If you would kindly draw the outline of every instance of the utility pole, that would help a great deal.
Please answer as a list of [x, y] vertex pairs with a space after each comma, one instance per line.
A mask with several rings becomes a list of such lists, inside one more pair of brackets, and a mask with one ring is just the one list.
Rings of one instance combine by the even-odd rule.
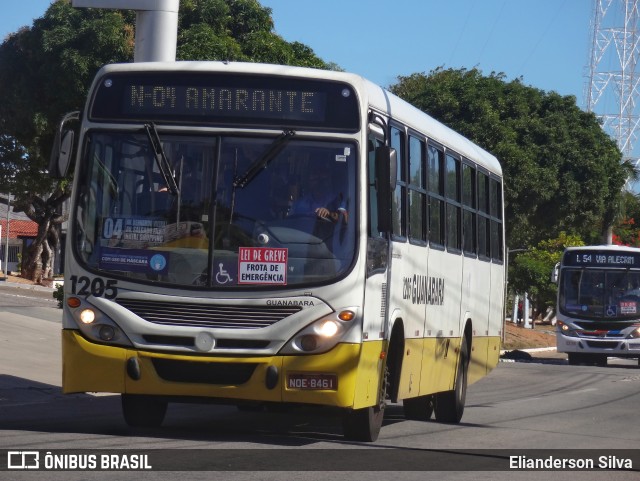
[[176, 55], [177, 35], [179, 0], [72, 0], [72, 6], [83, 8], [99, 8], [129, 10], [136, 10], [136, 28], [135, 39], [134, 62], [152, 62], [157, 61], [174, 62]]

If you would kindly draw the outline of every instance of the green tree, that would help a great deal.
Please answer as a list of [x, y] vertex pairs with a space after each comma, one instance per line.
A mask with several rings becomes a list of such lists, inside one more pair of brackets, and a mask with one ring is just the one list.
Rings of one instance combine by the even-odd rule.
[[391, 91], [464, 135], [495, 155], [501, 162], [504, 173], [507, 245], [521, 247], [533, 246], [542, 239], [555, 238], [560, 231], [575, 232], [591, 242], [599, 239], [615, 221], [625, 182], [634, 169], [629, 163], [621, 162], [621, 154], [615, 143], [602, 129], [594, 115], [578, 109], [575, 97], [540, 90], [523, 84], [520, 79], [507, 82], [502, 74], [483, 75], [478, 69], [460, 70], [438, 68], [427, 75], [423, 73], [398, 78], [397, 84], [391, 86]]
[[[70, 195], [70, 178], [55, 182], [46, 175], [46, 168], [57, 124], [66, 112], [82, 109], [91, 82], [99, 67], [108, 63], [132, 61], [135, 35], [135, 12], [73, 8], [69, 0], [56, 0], [33, 25], [9, 35], [0, 45], [0, 91], [4, 94], [0, 106], [0, 174], [0, 191], [15, 194], [15, 210], [24, 212], [39, 225], [38, 236], [22, 261], [22, 275], [39, 282], [52, 274], [52, 252], [55, 247], [60, 224], [64, 221], [61, 205]], [[310, 48], [297, 42], [288, 43], [275, 33], [270, 9], [261, 6], [257, 0], [182, 0], [180, 5], [177, 60], [220, 60], [255, 61], [325, 68], [330, 68]]]
[[640, 202], [637, 196], [631, 192], [627, 191], [622, 195], [621, 209], [615, 225], [612, 230], [612, 243], [619, 245], [624, 245], [640, 247]]
[[512, 292], [527, 292], [531, 300], [535, 312], [541, 313], [548, 307], [554, 307], [556, 302], [557, 285], [551, 281], [551, 275], [555, 265], [560, 261], [563, 252], [566, 247], [584, 245], [583, 241], [579, 236], [571, 235], [562, 232], [556, 238], [540, 241], [537, 245], [515, 256], [509, 265], [509, 287]]
[[103, 63], [129, 60], [133, 53], [133, 14], [72, 8], [68, 1], [61, 0], [52, 4], [43, 17], [36, 20], [31, 28], [24, 28], [6, 38], [0, 46], [0, 88], [4, 96], [0, 109], [0, 134], [5, 145], [13, 145], [13, 156], [0, 151], [0, 170], [11, 172], [0, 179], [0, 191], [15, 194], [14, 209], [22, 212], [39, 225], [37, 237], [23, 257], [21, 267], [23, 276], [39, 282], [52, 275], [54, 249], [58, 248], [60, 227], [64, 219], [61, 206], [69, 196], [70, 180], [52, 181], [45, 172], [56, 126], [63, 114], [71, 110], [81, 109], [90, 79]]

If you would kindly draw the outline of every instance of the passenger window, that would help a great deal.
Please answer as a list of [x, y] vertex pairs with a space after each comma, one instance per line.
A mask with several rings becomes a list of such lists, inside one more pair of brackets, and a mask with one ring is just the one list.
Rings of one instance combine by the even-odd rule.
[[394, 194], [392, 210], [392, 223], [394, 236], [404, 237], [406, 234], [406, 228], [403, 214], [405, 210], [406, 196], [406, 181], [407, 175], [406, 170], [404, 141], [405, 137], [404, 132], [397, 128], [393, 127], [391, 129], [390, 144], [391, 148], [395, 149], [397, 154], [397, 166], [398, 180]]
[[425, 162], [425, 142], [417, 137], [409, 136], [409, 143], [409, 235], [411, 239], [423, 242], [426, 241], [426, 213]]
[[461, 250], [461, 207], [459, 203], [460, 199], [460, 160], [451, 155], [446, 154], [446, 187], [445, 191], [447, 200], [446, 209], [446, 244], [449, 249], [456, 250]]
[[427, 162], [428, 210], [429, 227], [428, 238], [430, 243], [439, 246], [444, 246], [444, 219], [444, 151], [434, 145], [429, 144], [427, 150]]
[[475, 177], [476, 171], [474, 167], [464, 162], [462, 168], [462, 187], [463, 209], [463, 229], [462, 233], [463, 239], [463, 251], [467, 254], [473, 255], [477, 253], [477, 231], [476, 212], [475, 208], [476, 204], [476, 188]]

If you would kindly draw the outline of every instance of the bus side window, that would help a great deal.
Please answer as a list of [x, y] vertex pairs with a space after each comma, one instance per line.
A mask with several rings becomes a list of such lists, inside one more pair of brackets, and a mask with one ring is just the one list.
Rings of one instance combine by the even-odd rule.
[[431, 245], [435, 245], [440, 247], [444, 247], [445, 232], [444, 199], [444, 153], [442, 148], [429, 143], [427, 147], [427, 181], [428, 199], [428, 238]]
[[405, 132], [396, 127], [391, 127], [390, 144], [391, 148], [396, 150], [397, 160], [396, 171], [397, 169], [397, 182], [393, 194], [393, 202], [391, 214], [392, 216], [392, 232], [395, 238], [404, 238], [406, 235], [406, 220], [405, 216], [407, 199], [407, 171], [405, 151]]
[[489, 183], [490, 187], [489, 195], [490, 205], [490, 214], [491, 218], [490, 225], [490, 246], [491, 256], [494, 261], [504, 261], [504, 253], [502, 247], [503, 243], [502, 212], [502, 188], [501, 184], [497, 179], [491, 178]]
[[489, 260], [491, 256], [490, 245], [490, 230], [489, 207], [489, 176], [483, 172], [478, 171], [477, 174], [478, 211], [478, 227], [477, 231], [478, 241], [478, 253], [481, 259]]
[[383, 145], [382, 141], [371, 134], [367, 143], [368, 149], [368, 161], [369, 209], [369, 237], [380, 237], [380, 231], [378, 228], [378, 212], [377, 197], [376, 174], [376, 150]]

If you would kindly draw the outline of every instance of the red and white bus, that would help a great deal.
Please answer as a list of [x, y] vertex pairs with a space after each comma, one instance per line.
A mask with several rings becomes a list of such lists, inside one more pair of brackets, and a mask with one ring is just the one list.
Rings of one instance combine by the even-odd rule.
[[558, 267], [557, 343], [557, 351], [568, 354], [569, 364], [592, 363], [606, 366], [608, 357], [619, 357], [640, 358], [640, 249], [613, 245], [572, 247], [567, 248]]

